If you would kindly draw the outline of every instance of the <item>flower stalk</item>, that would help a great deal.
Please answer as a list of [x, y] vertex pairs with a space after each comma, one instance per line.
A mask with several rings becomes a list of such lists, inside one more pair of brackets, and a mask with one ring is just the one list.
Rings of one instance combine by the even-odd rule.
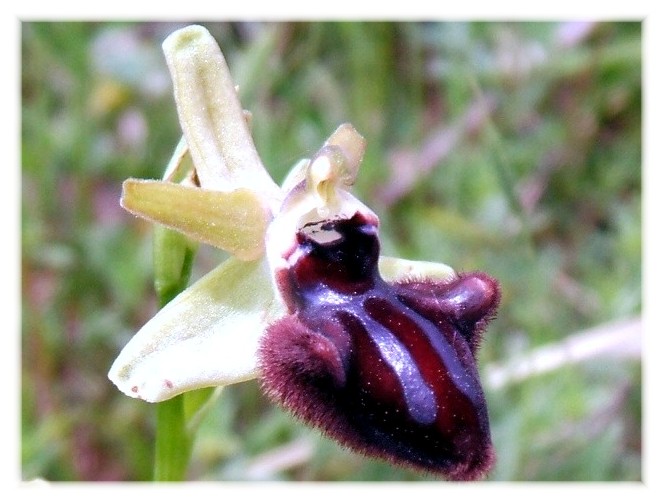
[[154, 464], [154, 481], [183, 481], [185, 478], [190, 456], [192, 441], [186, 430], [185, 423], [184, 402], [187, 395], [181, 394], [169, 400], [156, 404], [156, 434]]
[[[156, 437], [154, 459], [154, 481], [183, 481], [185, 477], [191, 450], [191, 436], [187, 434], [184, 402], [186, 395], [182, 394], [157, 404], [156, 413]], [[168, 304], [173, 298], [187, 287], [190, 276], [195, 247], [185, 236], [158, 224], [154, 231], [153, 253], [154, 257], [154, 284], [160, 309]]]

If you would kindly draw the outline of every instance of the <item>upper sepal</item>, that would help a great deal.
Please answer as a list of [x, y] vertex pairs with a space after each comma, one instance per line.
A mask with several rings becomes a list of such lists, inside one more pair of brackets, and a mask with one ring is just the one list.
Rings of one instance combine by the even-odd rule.
[[223, 54], [211, 34], [203, 26], [191, 25], [176, 31], [163, 42], [163, 49], [173, 82], [175, 99], [180, 123], [201, 184], [205, 188], [223, 191], [230, 191], [240, 188], [250, 188], [275, 203], [279, 198], [279, 190], [264, 167], [254, 145], [243, 110]]

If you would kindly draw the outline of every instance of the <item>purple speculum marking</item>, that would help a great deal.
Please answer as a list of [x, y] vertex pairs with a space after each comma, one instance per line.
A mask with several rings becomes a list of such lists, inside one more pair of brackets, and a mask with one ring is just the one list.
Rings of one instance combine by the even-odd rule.
[[290, 313], [268, 329], [259, 351], [262, 382], [269, 396], [302, 420], [356, 451], [455, 480], [470, 480], [482, 478], [494, 462], [486, 404], [476, 367], [475, 355], [485, 326], [494, 315], [499, 302], [499, 284], [488, 275], [478, 272], [460, 275], [445, 282], [413, 279], [397, 283], [384, 282], [378, 271], [379, 243], [376, 220], [357, 212], [352, 218], [315, 222], [298, 230], [295, 244], [287, 258], [289, 267], [277, 272], [276, 281]]

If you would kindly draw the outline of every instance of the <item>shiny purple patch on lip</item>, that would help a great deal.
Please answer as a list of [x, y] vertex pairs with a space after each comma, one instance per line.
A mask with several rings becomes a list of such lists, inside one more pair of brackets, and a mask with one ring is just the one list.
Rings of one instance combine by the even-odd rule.
[[[379, 244], [376, 223], [357, 213], [350, 219], [317, 222], [314, 229], [301, 229], [297, 235], [296, 259], [289, 269], [278, 272], [277, 284], [288, 305], [289, 314], [269, 327], [261, 343], [258, 355], [262, 384], [268, 395], [302, 420], [353, 450], [398, 464], [441, 475], [452, 480], [473, 480], [483, 478], [494, 462], [486, 403], [480, 383], [475, 359], [482, 331], [495, 314], [500, 298], [498, 282], [482, 272], [462, 274], [446, 282], [416, 280], [386, 283], [378, 273]], [[326, 232], [331, 238], [319, 239], [315, 231]]]

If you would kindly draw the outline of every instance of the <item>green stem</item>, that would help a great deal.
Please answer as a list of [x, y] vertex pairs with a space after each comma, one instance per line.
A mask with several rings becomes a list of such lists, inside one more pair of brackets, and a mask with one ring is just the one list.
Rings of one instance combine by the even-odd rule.
[[155, 451], [154, 474], [154, 481], [181, 481], [185, 479], [191, 448], [191, 441], [185, 429], [184, 400], [184, 395], [179, 395], [156, 405], [157, 429]]
[[[180, 395], [156, 405], [156, 438], [154, 462], [154, 481], [184, 481], [192, 447], [192, 436], [188, 434], [186, 427], [185, 395]], [[156, 226], [154, 236], [154, 252], [155, 286], [159, 304], [161, 308], [186, 288], [190, 277], [195, 248], [184, 236], [164, 227]]]

